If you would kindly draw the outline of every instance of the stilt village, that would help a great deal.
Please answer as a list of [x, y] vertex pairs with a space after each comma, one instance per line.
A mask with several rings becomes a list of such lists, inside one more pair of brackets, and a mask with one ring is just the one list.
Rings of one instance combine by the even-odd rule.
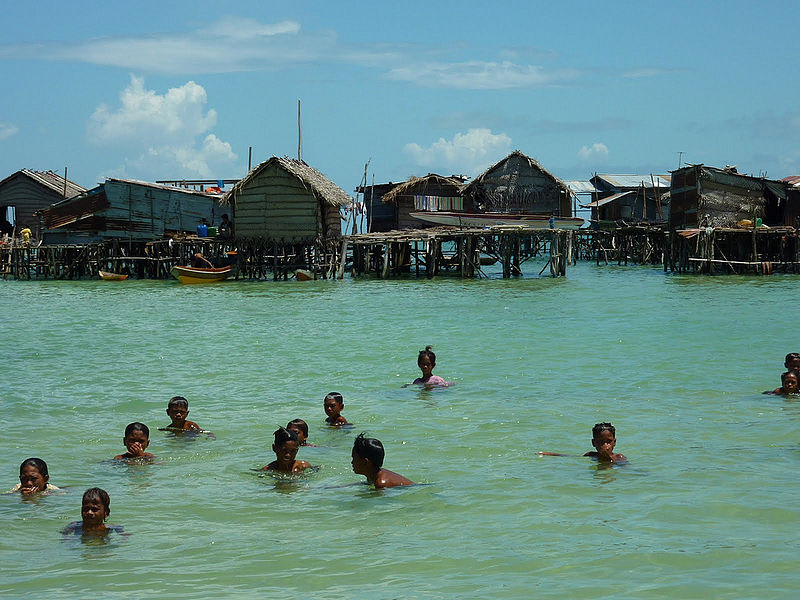
[[[597, 265], [661, 265], [665, 272], [721, 275], [800, 273], [800, 175], [776, 180], [738, 173], [736, 168], [689, 164], [661, 174], [596, 174], [587, 181], [562, 181], [532, 158], [516, 150], [471, 180], [462, 176], [429, 174], [398, 183], [367, 184], [367, 172], [351, 196], [304, 160], [275, 156], [251, 168], [244, 179], [145, 181], [111, 178], [88, 190], [57, 172], [22, 169], [0, 181], [0, 272], [5, 280], [114, 278], [171, 279], [177, 267], [188, 266], [199, 256], [207, 262], [205, 271], [224, 272], [229, 278], [249, 280], [326, 279], [353, 277], [454, 277], [522, 276], [524, 262], [535, 261], [525, 274], [558, 277], [579, 260], [592, 261]], [[590, 219], [576, 218], [580, 208]]]

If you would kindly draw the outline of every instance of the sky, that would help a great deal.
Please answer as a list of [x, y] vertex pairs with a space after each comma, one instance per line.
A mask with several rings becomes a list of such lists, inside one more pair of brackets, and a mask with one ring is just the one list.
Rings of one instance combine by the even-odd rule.
[[0, 180], [23, 168], [68, 172], [69, 179], [89, 188], [111, 176], [149, 181], [172, 179], [237, 179], [246, 175], [251, 146], [253, 166], [273, 156], [298, 156], [298, 104], [301, 100], [302, 157], [351, 195], [366, 175], [367, 183], [395, 182], [430, 173], [476, 175], [518, 148], [563, 180], [587, 180], [595, 173], [662, 174], [688, 162], [716, 166], [737, 165], [739, 172], [778, 178], [800, 173], [799, 39], [795, 2], [597, 2], [475, 1], [335, 2], [205, 1], [69, 2], [0, 0], [6, 26], [0, 44]]

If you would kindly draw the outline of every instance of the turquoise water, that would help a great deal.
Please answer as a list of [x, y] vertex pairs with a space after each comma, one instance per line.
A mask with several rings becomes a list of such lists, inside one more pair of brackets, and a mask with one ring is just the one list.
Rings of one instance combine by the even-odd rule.
[[[761, 395], [779, 385], [785, 352], [800, 351], [795, 315], [800, 277], [712, 277], [668, 276], [658, 269], [578, 264], [562, 278], [308, 282], [235, 282], [197, 287], [168, 282], [0, 282], [3, 357], [1, 488], [15, 485], [20, 461], [35, 455], [48, 461], [52, 483], [66, 490], [34, 501], [0, 495], [0, 597], [127, 597], [489, 598], [792, 598], [800, 587], [797, 537], [800, 400]], [[303, 448], [299, 457], [321, 467], [318, 472], [291, 482], [253, 472], [273, 459], [271, 433], [296, 416], [309, 421], [314, 448]], [[426, 485], [376, 492], [354, 482], [364, 479], [350, 472], [351, 439], [362, 430], [381, 439], [387, 448], [386, 467]], [[129, 537], [113, 536], [102, 546], [61, 539], [60, 529], [79, 518], [81, 493], [90, 486], [104, 487], [111, 494], [111, 522], [124, 525]], [[538, 457], [540, 449], [579, 455], [590, 449], [591, 425], [610, 419], [629, 464], [606, 469], [583, 457]], [[150, 425], [155, 465], [122, 465], [107, 460], [122, 451], [123, 426], [138, 419]], [[188, 397], [192, 418], [216, 437], [181, 438], [154, 429], [167, 424], [166, 403], [176, 393]], [[416, 354], [428, 343], [438, 352], [436, 373], [458, 384], [435, 392], [401, 386], [417, 376]], [[325, 430], [322, 397], [331, 390], [341, 391], [353, 430]]]

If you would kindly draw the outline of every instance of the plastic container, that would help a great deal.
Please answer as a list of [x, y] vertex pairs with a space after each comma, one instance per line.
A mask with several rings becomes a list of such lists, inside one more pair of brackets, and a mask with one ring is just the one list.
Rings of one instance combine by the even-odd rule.
[[198, 237], [207, 237], [208, 235], [208, 226], [204, 224], [202, 224], [197, 226], [197, 233]]
[[217, 227], [213, 226], [209, 226], [207, 229], [207, 233], [208, 237], [215, 237], [218, 235], [218, 231]]

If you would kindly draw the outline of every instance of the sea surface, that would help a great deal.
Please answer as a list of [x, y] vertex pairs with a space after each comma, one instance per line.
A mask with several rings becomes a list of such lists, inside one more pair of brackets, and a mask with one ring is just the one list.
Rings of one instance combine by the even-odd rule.
[[[33, 455], [45, 459], [59, 492], [25, 501], [16, 494], [0, 495], [0, 597], [7, 598], [581, 598], [796, 598], [800, 590], [800, 483], [800, 399], [761, 395], [779, 386], [785, 353], [800, 350], [797, 320], [800, 276], [675, 276], [651, 267], [571, 265], [565, 278], [536, 277], [543, 264], [530, 262], [521, 279], [354, 280], [305, 282], [232, 282], [189, 287], [170, 281], [1, 282], [0, 489], [16, 484], [20, 462]], [[297, 416], [310, 423], [310, 443], [299, 455], [320, 470], [292, 480], [255, 471], [272, 460], [272, 432]], [[351, 441], [363, 430], [386, 446], [386, 466], [421, 485], [382, 491], [370, 490], [350, 468]], [[112, 534], [103, 544], [62, 537], [60, 530], [80, 517], [81, 494], [96, 485], [111, 494], [111, 523], [122, 525], [127, 535]], [[588, 458], [592, 424], [611, 420], [629, 464], [605, 468]], [[154, 464], [120, 464], [124, 426], [136, 420], [149, 424]], [[167, 401], [176, 394], [189, 398], [190, 417], [213, 435], [182, 437], [164, 431]], [[438, 354], [435, 373], [456, 384], [445, 390], [403, 386], [417, 377], [416, 354], [428, 344]], [[324, 428], [323, 396], [341, 391], [351, 429]], [[538, 451], [564, 452], [570, 457], [537, 456]]]

